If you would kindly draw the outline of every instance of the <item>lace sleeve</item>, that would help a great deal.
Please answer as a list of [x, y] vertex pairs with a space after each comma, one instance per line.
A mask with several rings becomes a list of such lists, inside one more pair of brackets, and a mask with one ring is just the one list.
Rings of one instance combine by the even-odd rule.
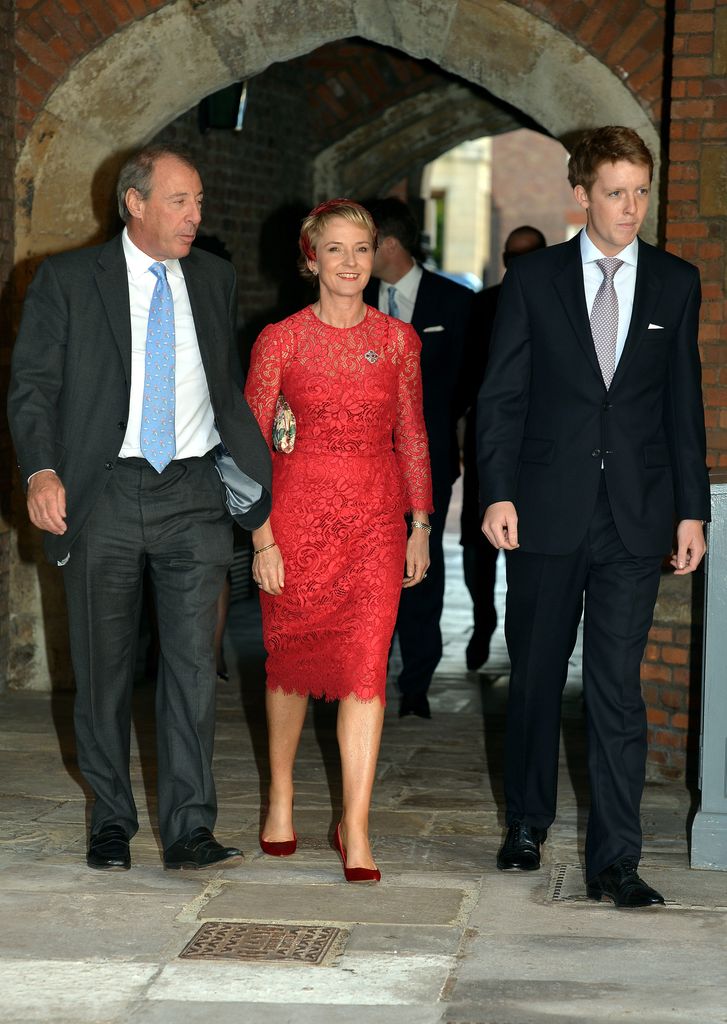
[[404, 484], [404, 490], [408, 508], [432, 512], [432, 487], [428, 443], [423, 413], [422, 387], [420, 361], [421, 343], [415, 331], [410, 325], [398, 324], [396, 328], [399, 332], [399, 364], [396, 421], [394, 431], [394, 445], [397, 459]]
[[272, 427], [277, 399], [280, 392], [282, 371], [282, 364], [280, 338], [275, 325], [267, 325], [259, 335], [252, 349], [250, 366], [244, 389], [245, 397], [256, 419], [269, 448], [272, 448]]

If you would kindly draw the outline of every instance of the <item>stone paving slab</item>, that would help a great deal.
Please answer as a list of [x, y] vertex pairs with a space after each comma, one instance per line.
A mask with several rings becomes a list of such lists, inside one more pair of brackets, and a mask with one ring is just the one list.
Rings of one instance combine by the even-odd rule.
[[286, 964], [241, 964], [186, 961], [166, 965], [145, 994], [147, 999], [180, 1000], [186, 1002], [289, 1003], [291, 992], [296, 992], [296, 1002], [303, 1005], [313, 1003], [385, 1007], [393, 1020], [393, 1008], [401, 1004], [429, 1005], [436, 1003], [454, 965], [454, 958], [443, 956], [410, 956], [397, 958], [374, 954], [345, 956], [345, 970], [334, 967], [304, 967]]
[[383, 884], [374, 886], [337, 884], [278, 886], [247, 882], [227, 881], [219, 895], [212, 898], [200, 912], [199, 919], [299, 922], [317, 922], [321, 921], [440, 925], [453, 925], [459, 920], [465, 894], [462, 889], [409, 887], [399, 887]]
[[438, 1024], [443, 1019], [440, 1006], [427, 1007], [422, 1005], [408, 1006], [399, 1004], [392, 1010], [393, 1016], [389, 1017], [390, 1008], [385, 1006], [356, 1006], [355, 1011], [349, 1006], [334, 1006], [317, 1003], [285, 1003], [281, 1004], [200, 1002], [194, 1003], [166, 1000], [142, 1004], [134, 1012], [133, 1024], [196, 1024], [279, 1024], [391, 1024]]
[[434, 954], [455, 955], [458, 951], [464, 929], [444, 926], [425, 926], [419, 924], [415, 926], [403, 926], [390, 924], [382, 925], [365, 924], [353, 927], [346, 946], [346, 954], [370, 952], [397, 956], [403, 954]]
[[70, 894], [0, 892], [0, 919], [14, 918], [12, 928], [0, 930], [0, 957], [11, 959], [26, 957], [54, 960], [106, 960], [133, 961], [164, 959], [175, 956], [191, 938], [195, 928], [186, 923], [176, 923], [175, 917], [185, 906], [185, 898], [169, 894], [159, 895], [148, 892], [140, 894], [83, 891]]
[[129, 1020], [128, 1005], [143, 995], [148, 985], [159, 970], [156, 964], [51, 961], [30, 958], [0, 961], [0, 973], [3, 1007], [3, 1021], [7, 1024], [29, 1024], [35, 1022], [58, 1024], [99, 1024], [120, 1020]]

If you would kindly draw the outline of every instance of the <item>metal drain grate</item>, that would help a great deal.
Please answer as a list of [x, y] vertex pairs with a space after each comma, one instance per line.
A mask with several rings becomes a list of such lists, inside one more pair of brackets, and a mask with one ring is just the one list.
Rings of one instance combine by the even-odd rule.
[[572, 903], [588, 901], [585, 891], [582, 869], [578, 866], [557, 864], [552, 867], [546, 900], [554, 902], [565, 902]]
[[182, 958], [211, 960], [216, 959], [263, 962], [291, 962], [318, 965], [340, 952], [349, 933], [339, 928], [318, 926], [224, 922], [206, 922], [178, 956]]

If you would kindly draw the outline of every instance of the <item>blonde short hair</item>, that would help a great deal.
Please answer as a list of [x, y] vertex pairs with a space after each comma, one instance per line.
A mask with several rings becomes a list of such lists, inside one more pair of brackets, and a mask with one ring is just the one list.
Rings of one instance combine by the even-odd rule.
[[320, 238], [330, 221], [337, 217], [359, 226], [370, 235], [374, 249], [376, 245], [377, 231], [370, 213], [359, 202], [346, 198], [335, 198], [323, 202], [314, 208], [302, 221], [299, 242], [300, 251], [299, 268], [303, 277], [315, 280], [316, 276], [309, 270], [308, 261], [316, 261], [316, 248]]

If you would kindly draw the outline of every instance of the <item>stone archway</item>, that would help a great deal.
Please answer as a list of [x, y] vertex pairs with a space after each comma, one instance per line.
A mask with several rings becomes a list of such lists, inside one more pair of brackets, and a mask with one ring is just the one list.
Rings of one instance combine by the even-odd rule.
[[227, 0], [213, 5], [168, 5], [116, 32], [75, 64], [50, 96], [22, 146], [17, 166], [16, 260], [92, 241], [104, 224], [104, 210], [89, 205], [88, 196], [107, 195], [122, 153], [152, 138], [166, 124], [208, 94], [234, 81], [253, 76], [274, 62], [289, 60], [334, 39], [358, 36], [431, 61], [518, 107], [557, 139], [563, 139], [575, 131], [597, 123], [625, 123], [637, 129], [658, 155], [658, 134], [648, 115], [621, 79], [586, 50], [551, 25], [518, 6], [498, 0], [455, 0], [444, 6], [436, 0], [402, 0], [395, 7], [372, 0], [360, 0], [355, 6], [322, 0], [292, 7], [286, 0]]
[[[44, 254], [86, 244], [104, 234], [109, 220], [108, 198], [118, 165], [126, 152], [154, 137], [168, 123], [210, 93], [335, 40], [356, 36], [431, 62], [518, 108], [558, 139], [595, 123], [619, 122], [634, 126], [658, 155], [658, 134], [648, 114], [622, 80], [588, 51], [549, 23], [506, 0], [399, 0], [396, 4], [359, 0], [356, 6], [336, 0], [312, 0], [304, 5], [291, 5], [288, 0], [221, 0], [217, 3], [169, 4], [121, 28], [70, 66], [37, 115], [20, 149], [16, 172], [16, 264], [32, 262]], [[10, 586], [25, 653], [15, 656], [14, 684], [50, 688], [51, 675], [58, 679], [58, 665], [46, 659], [52, 626], [46, 616], [44, 629], [36, 564], [20, 556], [13, 542]], [[371, 157], [380, 158], [393, 120], [399, 150], [417, 134], [416, 114], [423, 115], [419, 129], [432, 129], [444, 148], [481, 133], [486, 113], [474, 104], [456, 118], [458, 102], [469, 92], [465, 86], [452, 86], [429, 111], [414, 99], [381, 117], [373, 130], [378, 143]], [[319, 169], [330, 177], [339, 175], [346, 146], [366, 143], [351, 136], [320, 154]], [[356, 183], [356, 192], [383, 185], [370, 176]], [[443, 126], [444, 113], [453, 123]]]

